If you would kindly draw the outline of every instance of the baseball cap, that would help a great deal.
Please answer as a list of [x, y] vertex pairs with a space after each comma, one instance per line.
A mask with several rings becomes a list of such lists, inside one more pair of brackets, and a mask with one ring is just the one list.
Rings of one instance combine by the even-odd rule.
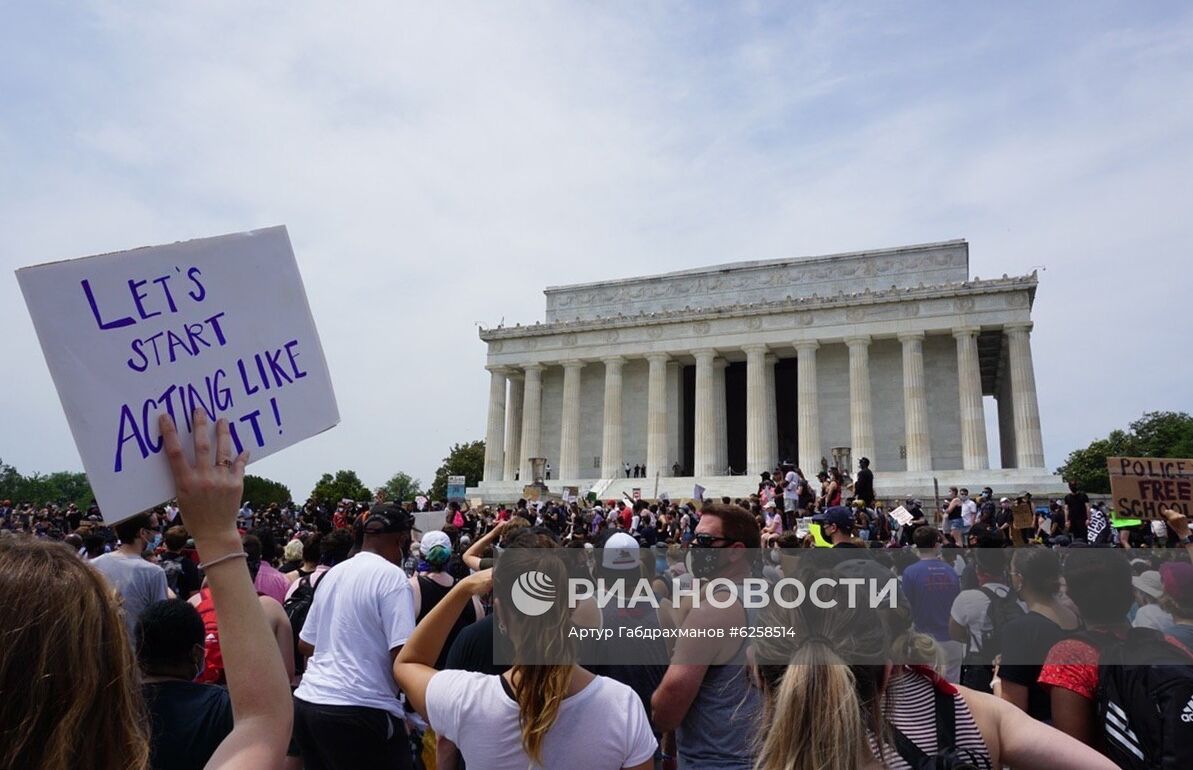
[[412, 528], [413, 522], [409, 513], [395, 503], [379, 503], [372, 506], [369, 517], [365, 522], [363, 529], [366, 535], [377, 535], [409, 532]]
[[441, 530], [434, 530], [425, 533], [421, 539], [421, 553], [428, 562], [437, 563], [446, 562], [451, 555], [452, 548], [449, 536]]
[[609, 537], [603, 545], [602, 556], [602, 567], [611, 570], [622, 570], [637, 569], [640, 563], [639, 556], [640, 546], [635, 538], [625, 532], [616, 532]]
[[1181, 608], [1193, 608], [1193, 564], [1182, 562], [1170, 562], [1161, 566], [1159, 571], [1164, 592]]
[[852, 530], [855, 521], [854, 516], [850, 509], [844, 506], [833, 506], [820, 513], [813, 516], [812, 521], [818, 524], [832, 524], [843, 530]]
[[1157, 600], [1164, 592], [1164, 588], [1160, 572], [1153, 570], [1148, 570], [1132, 578], [1132, 583], [1135, 588]]

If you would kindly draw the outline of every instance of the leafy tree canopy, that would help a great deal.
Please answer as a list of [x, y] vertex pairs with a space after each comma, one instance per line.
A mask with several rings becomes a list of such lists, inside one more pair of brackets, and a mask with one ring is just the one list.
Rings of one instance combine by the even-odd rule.
[[242, 501], [250, 501], [255, 509], [265, 508], [274, 503], [283, 505], [291, 501], [292, 497], [289, 488], [282, 483], [258, 476], [246, 474], [244, 478], [244, 487]]
[[361, 502], [370, 502], [373, 498], [372, 492], [363, 484], [355, 471], [349, 470], [339, 470], [334, 475], [327, 473], [323, 474], [311, 493], [311, 497], [329, 511], [334, 509], [339, 502], [346, 499]]
[[411, 501], [417, 496], [421, 494], [421, 482], [417, 479], [412, 478], [409, 474], [399, 471], [392, 476], [380, 490], [384, 492], [385, 500], [393, 502], [402, 502]]
[[1114, 430], [1105, 438], [1097, 439], [1085, 448], [1074, 450], [1056, 472], [1069, 481], [1076, 481], [1085, 491], [1097, 493], [1110, 493], [1110, 484], [1106, 461], [1108, 457], [1120, 456], [1193, 458], [1193, 416], [1183, 412], [1149, 412], [1130, 424], [1127, 430]]
[[10, 499], [15, 504], [28, 502], [36, 504], [55, 503], [62, 505], [74, 503], [82, 509], [90, 505], [94, 497], [85, 474], [80, 472], [59, 471], [48, 474], [34, 473], [28, 476], [23, 475], [14, 467], [0, 461], [0, 499]]
[[433, 500], [445, 500], [447, 493], [447, 476], [458, 475], [465, 476], [467, 486], [475, 486], [483, 477], [485, 445], [483, 439], [471, 442], [453, 445], [449, 454], [438, 469], [428, 495]]

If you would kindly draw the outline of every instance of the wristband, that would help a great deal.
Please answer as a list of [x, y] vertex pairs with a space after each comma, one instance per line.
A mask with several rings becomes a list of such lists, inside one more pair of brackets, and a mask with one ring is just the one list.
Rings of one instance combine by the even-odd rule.
[[205, 571], [214, 566], [224, 562], [239, 558], [248, 558], [248, 554], [243, 550], [239, 552], [232, 552], [216, 558], [210, 561], [201, 563], [198, 566], [199, 569]]

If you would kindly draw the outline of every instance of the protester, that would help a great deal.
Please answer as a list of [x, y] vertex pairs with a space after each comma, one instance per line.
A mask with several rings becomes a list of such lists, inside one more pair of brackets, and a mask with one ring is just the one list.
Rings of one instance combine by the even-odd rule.
[[155, 770], [201, 770], [233, 727], [233, 714], [228, 692], [224, 687], [195, 682], [203, 670], [205, 657], [203, 621], [194, 607], [181, 599], [170, 599], [153, 604], [141, 614], [137, 628], [137, 656], [143, 674], [142, 689], [150, 719], [150, 766]]
[[[873, 613], [850, 607], [843, 592], [832, 611], [812, 612], [771, 602], [759, 613], [761, 626], [791, 628], [795, 636], [762, 637], [755, 641], [755, 653], [764, 706], [757, 737], [757, 770], [854, 770], [882, 766], [891, 770], [945, 767], [997, 768], [1007, 765], [1025, 769], [1110, 770], [1114, 765], [1091, 749], [1041, 724], [992, 696], [950, 685], [924, 667], [895, 665], [890, 654], [890, 639], [883, 624], [874, 622]], [[952, 724], [951, 732], [939, 727]]]
[[167, 581], [165, 572], [158, 566], [143, 558], [157, 526], [156, 516], [152, 514], [139, 514], [117, 524], [113, 529], [121, 544], [116, 550], [93, 559], [90, 563], [93, 568], [100, 572], [121, 600], [121, 610], [130, 640], [134, 639], [137, 619], [142, 611], [153, 603], [167, 598]]
[[953, 682], [958, 681], [965, 648], [963, 644], [953, 641], [949, 632], [950, 612], [953, 604], [960, 591], [959, 578], [954, 568], [941, 559], [941, 533], [934, 528], [926, 526], [915, 530], [914, 539], [918, 561], [905, 569], [902, 574], [902, 585], [913, 614], [915, 627], [918, 632], [929, 636], [939, 643], [947, 658], [945, 678]]
[[1131, 620], [1132, 626], [1138, 628], [1150, 628], [1166, 633], [1173, 625], [1172, 615], [1164, 608], [1161, 602], [1164, 594], [1164, 588], [1160, 572], [1155, 570], [1147, 570], [1132, 578], [1132, 583], [1135, 593], [1135, 602], [1137, 607]]
[[[0, 626], [6, 633], [0, 656], [0, 767], [45, 770], [143, 770], [149, 767], [150, 747], [134, 657], [125, 625], [104, 579], [60, 543], [0, 536]], [[186, 523], [203, 559], [216, 602], [224, 613], [224, 649], [234, 726], [206, 764], [210, 770], [280, 769], [293, 717], [286, 677], [248, 576], [235, 521], [247, 455], [233, 458], [227, 421], [218, 421], [214, 448], [206, 415], [200, 410], [194, 415], [195, 464], [188, 464], [172, 421], [163, 415], [159, 425], [181, 506], [187, 510]]]
[[[410, 584], [413, 608], [417, 622], [421, 622], [447, 594], [456, 581], [445, 569], [453, 554], [451, 542], [447, 534], [439, 530], [423, 533], [420, 543], [422, 561], [425, 569], [410, 578]], [[463, 610], [448, 635], [440, 656], [436, 661], [436, 669], [442, 669], [450, 646], [463, 628], [485, 615], [480, 598], [474, 597], [473, 602]]]
[[[677, 640], [671, 663], [651, 700], [654, 727], [664, 733], [675, 729], [681, 768], [752, 768], [750, 733], [759, 711], [758, 692], [750, 686], [745, 666], [746, 646], [744, 640], [730, 637], [717, 640], [682, 636]], [[761, 533], [754, 518], [739, 506], [722, 504], [704, 507], [691, 548], [693, 576], [704, 581], [723, 578], [738, 585], [752, 574], [749, 549], [759, 549]], [[687, 614], [681, 626], [687, 630], [750, 625], [750, 615], [738, 598], [731, 603], [703, 602]]]
[[827, 508], [823, 513], [817, 514], [812, 517], [813, 523], [820, 525], [822, 537], [830, 542], [834, 548], [853, 548], [859, 546], [853, 540], [853, 534], [856, 523], [856, 517], [849, 508], [840, 505]]
[[319, 583], [300, 635], [300, 647], [308, 659], [302, 682], [294, 694], [296, 738], [307, 770], [362, 767], [403, 769], [411, 767], [411, 757], [398, 692], [389, 671], [392, 662], [414, 629], [415, 621], [408, 578], [399, 566], [410, 544], [412, 521], [409, 513], [393, 503], [376, 504], [363, 526], [362, 551], [327, 572]]
[[[559, 558], [521, 548], [505, 550], [494, 574], [486, 569], [458, 583], [417, 628], [393, 665], [393, 675], [414, 708], [437, 733], [455, 742], [468, 765], [495, 770], [524, 770], [529, 767], [607, 770], [618, 768], [649, 770], [657, 746], [638, 696], [626, 685], [592, 674], [575, 664], [575, 646], [568, 636], [572, 621], [565, 598], [568, 571]], [[438, 671], [432, 666], [461, 610], [476, 596], [488, 592], [492, 586], [496, 613], [513, 641], [514, 665], [501, 677], [461, 671]], [[554, 595], [544, 613], [530, 617], [514, 609], [513, 591], [517, 579], [533, 569], [543, 574]]]
[[177, 598], [185, 600], [200, 589], [202, 582], [202, 577], [194, 561], [182, 551], [187, 547], [189, 535], [183, 526], [173, 526], [166, 530], [163, 539], [166, 550], [160, 557], [159, 563], [166, 575], [168, 587]]

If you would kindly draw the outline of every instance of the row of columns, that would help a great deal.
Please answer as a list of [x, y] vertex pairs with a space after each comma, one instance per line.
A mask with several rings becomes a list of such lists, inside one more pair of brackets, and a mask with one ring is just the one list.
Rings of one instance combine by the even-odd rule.
[[[542, 364], [529, 364], [512, 372], [500, 367], [492, 367], [486, 437], [485, 480], [531, 479], [530, 459], [541, 455]], [[694, 470], [696, 476], [717, 476], [727, 474], [728, 458], [724, 360], [714, 348], [691, 350], [695, 359]], [[774, 357], [763, 343], [743, 346], [746, 357], [746, 450], [748, 471], [753, 474], [772, 468], [777, 455], [777, 417], [775, 397]], [[1014, 421], [1016, 459], [1018, 468], [1042, 468], [1044, 459], [1028, 323], [1005, 325]], [[956, 341], [963, 469], [982, 470], [990, 468], [977, 341], [979, 327], [960, 327], [951, 332]], [[907, 471], [926, 472], [933, 470], [923, 352], [924, 332], [910, 332], [897, 335], [901, 345]], [[869, 362], [870, 336], [847, 337], [849, 354], [850, 430], [853, 457], [874, 457], [875, 448]], [[646, 477], [667, 473], [671, 452], [667, 397], [668, 366], [677, 365], [667, 353], [649, 353]], [[818, 341], [796, 342], [798, 377], [798, 451], [801, 464], [815, 466], [821, 456], [817, 362]], [[624, 357], [601, 358], [605, 368], [601, 477], [620, 477], [623, 460], [622, 410]], [[564, 376], [558, 479], [580, 478], [580, 379], [584, 361], [563, 361]], [[507, 424], [521, 430], [505, 430]]]

